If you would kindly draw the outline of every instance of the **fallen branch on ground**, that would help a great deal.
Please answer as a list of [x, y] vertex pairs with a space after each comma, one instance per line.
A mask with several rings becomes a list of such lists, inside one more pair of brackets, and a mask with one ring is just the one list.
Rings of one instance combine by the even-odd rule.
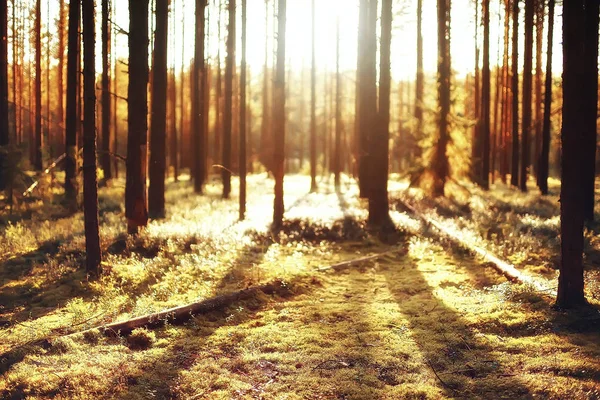
[[397, 249], [373, 255], [355, 259], [338, 263], [333, 265], [317, 268], [317, 272], [322, 272], [330, 270], [339, 271], [350, 268], [362, 265], [363, 263], [376, 260], [382, 257], [397, 253], [401, 250]]

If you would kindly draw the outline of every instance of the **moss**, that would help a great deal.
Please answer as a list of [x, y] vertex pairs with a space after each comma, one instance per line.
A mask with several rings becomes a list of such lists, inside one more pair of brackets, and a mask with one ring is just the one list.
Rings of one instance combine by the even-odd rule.
[[148, 349], [153, 345], [156, 340], [156, 336], [155, 333], [144, 328], [139, 328], [134, 330], [126, 337], [126, 341], [129, 348], [133, 350], [144, 350]]

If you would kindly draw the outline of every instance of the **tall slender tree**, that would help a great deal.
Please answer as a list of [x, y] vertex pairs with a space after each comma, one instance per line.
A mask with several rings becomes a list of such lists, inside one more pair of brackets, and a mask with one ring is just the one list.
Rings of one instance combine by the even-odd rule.
[[232, 153], [232, 124], [233, 120], [232, 116], [233, 100], [233, 79], [235, 64], [236, 40], [236, 0], [229, 0], [228, 15], [229, 17], [227, 43], [227, 52], [225, 78], [225, 98], [224, 121], [222, 156], [223, 167], [221, 172], [223, 184], [223, 198], [229, 198], [231, 190], [231, 171], [232, 165], [231, 161]]
[[[7, 185], [5, 160], [7, 157], [7, 147], [9, 143], [8, 98], [8, 45], [7, 40], [8, 36], [7, 32], [8, 20], [8, 9], [6, 0], [0, 3], [0, 190], [4, 190]], [[13, 59], [13, 63], [17, 62]]]
[[473, 129], [473, 134], [471, 159], [471, 174], [475, 183], [481, 183], [482, 168], [483, 136], [481, 116], [482, 115], [481, 108], [482, 104], [481, 97], [481, 82], [480, 59], [479, 34], [480, 19], [479, 14], [479, 0], [475, 0], [475, 31], [474, 35], [475, 49], [475, 60], [474, 83], [474, 105], [473, 110], [475, 122]]
[[532, 126], [532, 89], [533, 44], [534, 0], [525, 0], [525, 38], [524, 59], [523, 82], [523, 95], [522, 100], [523, 104], [522, 123], [521, 160], [519, 183], [519, 187], [521, 191], [526, 192], [527, 188], [528, 169], [530, 164], [530, 142]]
[[334, 184], [336, 189], [339, 189], [341, 184], [341, 150], [342, 142], [341, 138], [342, 134], [342, 125], [341, 98], [342, 100], [341, 91], [340, 58], [340, 22], [338, 16], [336, 23], [336, 96], [335, 115], [335, 146], [333, 159], [334, 169]]
[[[416, 121], [416, 129], [414, 133], [415, 139], [413, 153], [415, 157], [421, 157], [420, 145], [419, 140], [422, 135], [423, 125], [423, 113], [424, 91], [423, 43], [422, 24], [423, 0], [418, 0], [417, 7], [417, 71], [415, 87], [415, 107], [414, 114]], [[402, 154], [406, 154], [405, 150]]]
[[311, 0], [311, 17], [312, 21], [311, 28], [311, 98], [310, 111], [311, 115], [310, 126], [310, 160], [311, 182], [311, 192], [316, 192], [317, 190], [316, 174], [317, 158], [317, 143], [316, 120], [316, 55], [315, 53], [316, 37], [315, 0]]
[[41, 51], [41, 0], [36, 0], [35, 11], [35, 85], [35, 133], [33, 147], [34, 147], [33, 158], [33, 166], [35, 170], [40, 171], [43, 169], [42, 162], [42, 90]]
[[562, 162], [561, 207], [561, 261], [557, 297], [557, 306], [567, 308], [585, 305], [584, 288], [583, 259], [584, 240], [583, 233], [585, 212], [584, 211], [584, 173], [587, 166], [582, 154], [586, 152], [587, 141], [586, 134], [586, 114], [590, 108], [589, 97], [582, 95], [590, 83], [587, 78], [586, 64], [581, 61], [585, 59], [586, 28], [585, 23], [586, 13], [585, 0], [571, 0], [563, 2], [563, 117], [561, 137], [562, 141]]
[[129, 73], [128, 96], [128, 131], [127, 154], [127, 165], [125, 199], [126, 215], [129, 234], [137, 234], [139, 229], [147, 225], [148, 219], [146, 179], [147, 175], [148, 109], [148, 93], [149, 69], [148, 65], [149, 29], [148, 22], [149, 0], [129, 0], [130, 25], [129, 30]]
[[100, 158], [105, 181], [112, 179], [112, 174], [110, 152], [110, 121], [111, 105], [110, 82], [110, 69], [109, 62], [111, 33], [109, 23], [110, 5], [108, 0], [102, 0], [102, 101], [102, 121], [101, 125], [102, 129], [102, 154]]
[[519, 0], [512, 0], [513, 4], [512, 21], [513, 30], [512, 43], [512, 58], [511, 62], [512, 76], [511, 88], [512, 94], [512, 149], [511, 172], [511, 185], [515, 187], [519, 186], [519, 98]]
[[541, 151], [538, 162], [538, 172], [537, 183], [540, 190], [543, 195], [548, 195], [549, 156], [551, 137], [550, 133], [551, 129], [551, 117], [552, 95], [552, 66], [553, 46], [554, 24], [555, 0], [548, 0], [548, 29], [546, 63], [545, 90], [544, 97], [544, 110]]
[[64, 97], [64, 63], [65, 41], [65, 14], [64, 10], [65, 8], [64, 4], [65, 0], [59, 0], [58, 48], [57, 83], [57, 103], [58, 107], [57, 111], [58, 117], [58, 124], [62, 133], [58, 137], [64, 140]]
[[247, 103], [246, 95], [247, 89], [247, 71], [246, 52], [247, 30], [247, 0], [241, 0], [241, 19], [242, 23], [241, 30], [241, 43], [242, 47], [240, 81], [240, 116], [239, 120], [240, 124], [239, 131], [240, 136], [239, 165], [240, 176], [239, 197], [239, 219], [244, 221], [246, 209], [246, 186], [247, 164], [247, 148], [246, 127], [247, 117], [246, 113]]
[[450, 111], [450, 83], [451, 71], [450, 48], [450, 26], [451, 0], [438, 0], [438, 80], [438, 98], [440, 110], [438, 125], [438, 134], [435, 145], [432, 163], [433, 181], [433, 194], [436, 196], [444, 196], [445, 184], [449, 174], [449, 165], [447, 153], [447, 147], [449, 139], [448, 124], [448, 119]]
[[76, 206], [76, 199], [78, 190], [76, 166], [78, 153], [77, 148], [77, 133], [78, 125], [77, 116], [79, 87], [78, 86], [78, 74], [80, 58], [79, 55], [79, 32], [81, 0], [70, 0], [69, 7], [68, 30], [67, 80], [66, 101], [66, 119], [65, 142], [66, 155], [65, 162], [65, 197], [70, 207]]
[[83, 0], [82, 5], [83, 34], [84, 48], [84, 125], [83, 172], [84, 220], [86, 244], [86, 270], [89, 275], [96, 276], [100, 274], [101, 254], [99, 232], [98, 201], [96, 145], [96, 89], [95, 84], [96, 80], [95, 67], [95, 7], [94, 0]]
[[196, 193], [202, 193], [206, 173], [205, 144], [204, 117], [205, 119], [204, 105], [205, 75], [206, 71], [205, 64], [205, 18], [206, 0], [196, 0], [195, 9], [195, 42], [194, 65], [194, 71], [192, 79], [192, 107], [193, 115], [192, 124], [193, 128], [192, 141], [193, 146], [192, 157], [192, 165], [194, 181], [194, 189]]
[[166, 128], [167, 106], [167, 81], [168, 39], [169, 0], [156, 0], [156, 25], [154, 45], [154, 60], [152, 94], [152, 105], [150, 139], [149, 189], [148, 208], [149, 216], [155, 218], [165, 218], [165, 192], [167, 132]]
[[483, 10], [483, 25], [484, 29], [483, 44], [482, 88], [481, 95], [482, 104], [481, 107], [481, 115], [482, 119], [481, 124], [482, 148], [482, 152], [479, 156], [482, 161], [480, 175], [478, 180], [482, 188], [489, 189], [490, 157], [490, 134], [491, 96], [491, 84], [490, 61], [490, 0], [482, 0]]
[[277, 230], [281, 228], [283, 222], [284, 208], [284, 189], [283, 187], [284, 181], [285, 147], [286, 113], [285, 79], [286, 31], [286, 0], [278, 0], [278, 9], [277, 18], [278, 22], [277, 37], [277, 46], [275, 78], [273, 84], [273, 106], [274, 128], [274, 139], [273, 172], [275, 180], [274, 200], [273, 229]]
[[535, 0], [534, 8], [535, 46], [535, 78], [533, 83], [534, 89], [534, 105], [533, 109], [534, 115], [533, 127], [534, 139], [534, 147], [532, 165], [536, 180], [539, 175], [539, 165], [538, 161], [540, 156], [542, 141], [542, 131], [543, 125], [542, 108], [543, 104], [542, 91], [543, 83], [542, 58], [544, 37], [543, 39], [545, 12], [545, 0]]

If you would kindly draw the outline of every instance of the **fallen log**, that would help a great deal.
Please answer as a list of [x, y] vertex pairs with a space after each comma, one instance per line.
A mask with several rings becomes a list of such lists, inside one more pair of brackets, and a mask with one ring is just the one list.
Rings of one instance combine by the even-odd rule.
[[280, 280], [275, 281], [267, 284], [249, 287], [245, 289], [207, 299], [202, 301], [168, 309], [158, 312], [141, 316], [131, 319], [112, 323], [65, 335], [65, 337], [70, 337], [92, 331], [98, 330], [104, 335], [109, 336], [128, 335], [135, 329], [161, 326], [167, 323], [179, 323], [184, 322], [192, 318], [193, 316], [206, 313], [227, 307], [236, 302], [249, 299], [261, 292], [267, 294], [272, 294], [290, 291], [288, 285], [284, 282]]
[[337, 272], [346, 269], [358, 266], [366, 262], [373, 261], [385, 256], [391, 255], [399, 252], [401, 249], [397, 249], [373, 255], [355, 259], [350, 260], [342, 262], [328, 266], [321, 267], [316, 269], [316, 271], [321, 272], [332, 270]]

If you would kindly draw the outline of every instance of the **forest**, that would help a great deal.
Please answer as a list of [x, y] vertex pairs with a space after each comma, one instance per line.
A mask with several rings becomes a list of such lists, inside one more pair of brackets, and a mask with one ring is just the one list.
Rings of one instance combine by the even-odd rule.
[[0, 0], [0, 399], [600, 399], [600, 199], [598, 129], [600, 0]]

